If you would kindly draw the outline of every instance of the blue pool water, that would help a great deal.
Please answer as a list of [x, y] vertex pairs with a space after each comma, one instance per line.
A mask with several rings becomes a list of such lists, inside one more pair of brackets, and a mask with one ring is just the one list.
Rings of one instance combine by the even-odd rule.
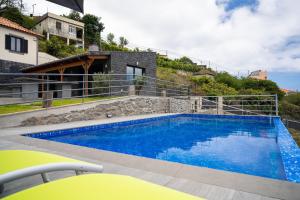
[[278, 130], [271, 118], [248, 118], [250, 119], [210, 117], [198, 115], [178, 115], [178, 116], [127, 123], [120, 123], [113, 125], [101, 125], [97, 127], [55, 132], [48, 134], [43, 133], [30, 135], [30, 136], [49, 140], [104, 150], [139, 156], [204, 167], [235, 172], [259, 176], [277, 179], [286, 180], [285, 172], [280, 150], [278, 144]]

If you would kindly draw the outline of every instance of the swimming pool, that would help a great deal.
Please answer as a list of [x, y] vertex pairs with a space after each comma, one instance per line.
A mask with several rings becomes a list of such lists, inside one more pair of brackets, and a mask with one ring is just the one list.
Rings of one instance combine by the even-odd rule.
[[300, 182], [300, 155], [299, 149], [281, 122], [280, 118], [274, 117], [228, 116], [203, 115], [195, 114], [181, 114], [162, 117], [107, 124], [42, 133], [25, 135], [32, 137], [76, 145], [121, 153], [163, 160], [191, 165], [235, 172], [264, 177], [289, 181]]

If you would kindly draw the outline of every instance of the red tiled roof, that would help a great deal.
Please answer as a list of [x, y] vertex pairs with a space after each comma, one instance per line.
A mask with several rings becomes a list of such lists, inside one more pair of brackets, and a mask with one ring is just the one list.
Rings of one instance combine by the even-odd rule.
[[30, 30], [25, 28], [18, 24], [5, 18], [1, 17], [0, 18], [0, 25], [9, 28], [25, 33], [36, 36], [41, 36], [41, 35]]

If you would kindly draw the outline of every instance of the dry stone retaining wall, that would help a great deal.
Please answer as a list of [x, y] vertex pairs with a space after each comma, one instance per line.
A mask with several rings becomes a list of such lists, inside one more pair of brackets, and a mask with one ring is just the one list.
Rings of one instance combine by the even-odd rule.
[[54, 114], [46, 116], [40, 117], [32, 117], [23, 121], [21, 124], [23, 126], [30, 126], [39, 125], [56, 124], [70, 122], [78, 121], [91, 120], [102, 119], [107, 118], [107, 115], [112, 115], [112, 117], [138, 115], [160, 113], [166, 113], [170, 112], [169, 99], [167, 98], [140, 97], [139, 97], [137, 98], [128, 99], [124, 100], [103, 102], [93, 108], [89, 108], [84, 110], [76, 110], [69, 112], [61, 114], [56, 115]]

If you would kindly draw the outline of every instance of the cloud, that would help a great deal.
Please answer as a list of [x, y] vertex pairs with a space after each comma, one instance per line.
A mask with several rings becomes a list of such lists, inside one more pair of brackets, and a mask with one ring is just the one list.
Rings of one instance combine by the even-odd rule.
[[[188, 55], [196, 61], [201, 60], [209, 60], [214, 63], [219, 63], [218, 70], [226, 70], [232, 73], [236, 73], [240, 71], [245, 73], [249, 70], [264, 69], [271, 71], [300, 71], [300, 61], [299, 56], [300, 44], [294, 40], [300, 35], [300, 13], [298, 8], [300, 7], [300, 1], [288, 0], [253, 0], [253, 2], [243, 0], [243, 2], [234, 0], [190, 0], [187, 2], [180, 0], [146, 0], [142, 1], [138, 0], [87, 0], [85, 7], [86, 12], [101, 16], [106, 28], [104, 35], [112, 31], [117, 36], [124, 36], [129, 39], [131, 46], [141, 46], [158, 49], [167, 49], [171, 56]], [[29, 3], [34, 0], [28, 0]], [[231, 9], [227, 9], [229, 5]]]

